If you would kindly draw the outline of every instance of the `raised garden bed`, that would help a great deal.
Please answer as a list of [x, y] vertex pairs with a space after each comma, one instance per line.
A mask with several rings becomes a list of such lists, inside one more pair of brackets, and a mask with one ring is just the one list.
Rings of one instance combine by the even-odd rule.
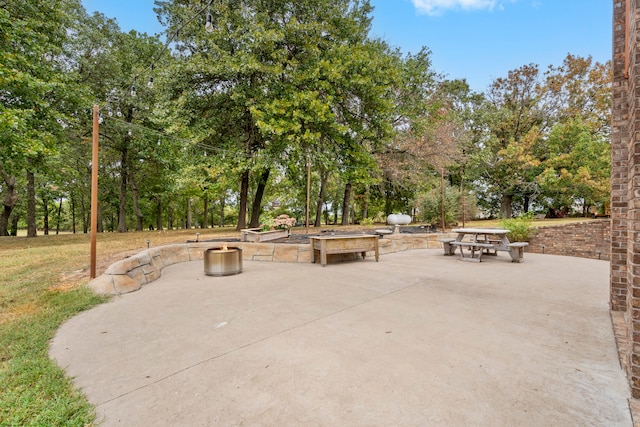
[[279, 229], [273, 230], [263, 231], [259, 228], [254, 228], [252, 229], [245, 229], [241, 230], [241, 236], [240, 240], [244, 242], [262, 242], [271, 241], [279, 239], [286, 238], [289, 236], [289, 230], [283, 229]]

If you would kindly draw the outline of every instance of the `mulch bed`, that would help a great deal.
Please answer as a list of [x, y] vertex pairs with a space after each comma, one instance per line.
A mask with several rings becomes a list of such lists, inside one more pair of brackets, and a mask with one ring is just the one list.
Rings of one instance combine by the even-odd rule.
[[[310, 241], [309, 237], [333, 235], [353, 235], [364, 234], [361, 232], [345, 231], [333, 230], [329, 229], [327, 230], [323, 230], [319, 233], [307, 234], [291, 233], [289, 237], [271, 240], [264, 243], [293, 244], [309, 244]], [[435, 228], [431, 228], [430, 226], [400, 226], [400, 233], [405, 234], [428, 233], [434, 233], [436, 232]], [[203, 240], [199, 240], [199, 242], [240, 242], [240, 238], [230, 238], [219, 238]], [[393, 231], [393, 227], [381, 227], [380, 229], [385, 229]], [[187, 240], [187, 243], [195, 243], [195, 240]], [[382, 234], [379, 238], [385, 238]], [[376, 233], [372, 229], [371, 233]]]

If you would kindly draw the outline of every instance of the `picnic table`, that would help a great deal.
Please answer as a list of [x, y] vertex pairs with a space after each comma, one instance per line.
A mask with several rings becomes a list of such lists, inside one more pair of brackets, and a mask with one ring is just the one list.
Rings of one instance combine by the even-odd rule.
[[[506, 234], [510, 231], [506, 229], [490, 228], [460, 228], [451, 230], [458, 235], [456, 238], [441, 239], [445, 251], [445, 255], [454, 255], [456, 249], [460, 248], [461, 259], [465, 261], [480, 262], [483, 255], [491, 255], [496, 256], [498, 251], [503, 251], [508, 252], [511, 257], [512, 262], [524, 262], [524, 248], [529, 244], [526, 242], [510, 242]], [[463, 249], [467, 249], [467, 255]]]

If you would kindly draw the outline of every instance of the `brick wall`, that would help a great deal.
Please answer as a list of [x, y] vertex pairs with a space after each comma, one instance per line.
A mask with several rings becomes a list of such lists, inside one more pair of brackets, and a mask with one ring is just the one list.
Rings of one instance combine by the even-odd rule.
[[562, 225], [541, 227], [535, 230], [529, 242], [526, 252], [579, 257], [595, 259], [610, 260], [611, 252], [611, 222], [608, 218], [603, 220], [591, 221]]
[[613, 311], [626, 311], [627, 279], [627, 229], [628, 165], [628, 128], [627, 123], [629, 119], [627, 66], [626, 61], [627, 55], [625, 45], [627, 45], [626, 34], [626, 17], [628, 0], [613, 0], [613, 93], [611, 151], [611, 219], [612, 227], [610, 285], [611, 293], [610, 304]]
[[613, 0], [613, 90], [611, 156], [612, 161], [611, 180], [612, 241], [611, 280], [611, 309], [617, 311], [626, 311], [624, 318], [626, 340], [629, 344], [623, 348], [623, 364], [627, 370], [633, 398], [640, 398], [640, 226], [640, 194], [640, 58], [638, 48], [640, 37], [638, 30], [640, 11], [637, 0]]

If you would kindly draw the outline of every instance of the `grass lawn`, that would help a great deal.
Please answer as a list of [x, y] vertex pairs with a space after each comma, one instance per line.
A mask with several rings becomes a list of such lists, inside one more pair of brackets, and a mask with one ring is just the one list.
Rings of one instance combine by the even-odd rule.
[[[93, 408], [54, 362], [48, 358], [48, 345], [60, 324], [77, 313], [108, 299], [96, 296], [83, 285], [88, 283], [90, 236], [65, 234], [34, 237], [0, 237], [0, 426], [91, 426], [95, 417]], [[211, 229], [207, 230], [180, 230], [168, 232], [140, 232], [99, 234], [97, 239], [98, 275], [112, 263], [147, 247], [147, 239], [154, 246], [194, 239], [197, 231], [204, 239], [208, 234], [225, 235], [239, 235], [230, 229]]]
[[[91, 293], [84, 285], [88, 282], [90, 237], [83, 234], [60, 234], [34, 238], [18, 237], [0, 237], [0, 426], [92, 426], [95, 416], [93, 408], [60, 369], [48, 356], [48, 346], [61, 322], [108, 299]], [[152, 247], [194, 239], [198, 231], [201, 240], [213, 237], [229, 236], [238, 237], [239, 233], [232, 228], [202, 229], [99, 234], [97, 239], [98, 275], [111, 264], [146, 248], [148, 239]], [[534, 226], [554, 225], [586, 219], [572, 219], [536, 220]], [[468, 227], [499, 227], [499, 221], [476, 221], [464, 223]], [[304, 228], [296, 228], [293, 232], [304, 233]], [[343, 228], [339, 226], [327, 226], [327, 228]], [[355, 225], [348, 229], [362, 229]], [[309, 231], [313, 233], [318, 231], [313, 228]], [[371, 228], [381, 228], [381, 224]]]

